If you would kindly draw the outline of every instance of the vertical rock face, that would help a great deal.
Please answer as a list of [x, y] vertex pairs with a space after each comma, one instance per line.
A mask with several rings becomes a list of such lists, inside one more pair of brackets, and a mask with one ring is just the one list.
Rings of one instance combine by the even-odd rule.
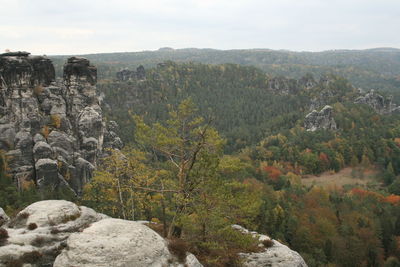
[[337, 126], [335, 121], [333, 117], [333, 109], [332, 107], [327, 105], [319, 112], [315, 110], [314, 110], [306, 116], [304, 121], [304, 125], [307, 131], [315, 131], [319, 129], [332, 130], [336, 130]]
[[[121, 149], [122, 143], [114, 131], [109, 131], [103, 117], [96, 90], [97, 70], [87, 59], [75, 57], [69, 58], [64, 67], [64, 77], [62, 81], [55, 82], [55, 74], [53, 64], [47, 57], [32, 57], [26, 52], [11, 53], [0, 54], [0, 149], [5, 151], [11, 173], [20, 188], [35, 183], [41, 186], [54, 188], [58, 186], [66, 186], [77, 194], [82, 193], [82, 187], [91, 177], [97, 161], [106, 148]], [[116, 128], [114, 121], [111, 128]], [[108, 140], [104, 144], [104, 136]]]
[[389, 114], [394, 112], [398, 112], [400, 109], [400, 107], [393, 103], [392, 102], [392, 97], [388, 97], [386, 98], [383, 96], [378, 94], [373, 90], [372, 90], [363, 96], [358, 97], [355, 101], [356, 104], [366, 104], [373, 108], [377, 113], [382, 114]]

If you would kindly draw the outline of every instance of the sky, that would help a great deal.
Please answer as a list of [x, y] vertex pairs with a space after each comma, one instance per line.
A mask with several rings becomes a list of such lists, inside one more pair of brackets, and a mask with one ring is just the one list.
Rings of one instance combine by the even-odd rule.
[[283, 49], [297, 51], [319, 51], [337, 49], [362, 49], [378, 47], [391, 47], [400, 48], [400, 0], [140, 0], [0, 0], [0, 53], [8, 49], [12, 51], [27, 51], [39, 55], [83, 54], [113, 52], [131, 52], [147, 50], [156, 50], [161, 47], [184, 48], [246, 49], [255, 48]]

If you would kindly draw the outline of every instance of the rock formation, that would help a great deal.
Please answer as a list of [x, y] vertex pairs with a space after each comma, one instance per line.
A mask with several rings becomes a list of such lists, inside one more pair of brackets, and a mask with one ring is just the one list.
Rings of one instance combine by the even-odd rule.
[[115, 123], [111, 123], [111, 127], [106, 125], [102, 117], [102, 112], [96, 90], [97, 70], [87, 59], [75, 57], [69, 58], [64, 67], [64, 79], [56, 82], [54, 68], [52, 63], [47, 57], [32, 57], [26, 52], [11, 53], [0, 54], [0, 149], [6, 151], [6, 157], [12, 174], [18, 187], [22, 188], [34, 183], [42, 187], [56, 188], [63, 185], [76, 194], [81, 194], [83, 185], [90, 179], [99, 158], [103, 155], [106, 148], [121, 149], [122, 142], [111, 128], [116, 128]]
[[276, 93], [285, 95], [296, 94], [300, 92], [301, 91], [308, 90], [312, 88], [317, 85], [317, 83], [314, 78], [311, 74], [308, 74], [297, 80], [279, 76], [268, 79], [268, 90], [270, 90]]
[[297, 93], [301, 89], [297, 80], [283, 77], [275, 77], [268, 80], [268, 89], [272, 91], [277, 93], [286, 95], [293, 94]]
[[148, 267], [162, 266], [179, 267], [203, 267], [192, 254], [188, 253], [185, 262], [181, 263], [169, 252], [167, 242], [155, 232], [140, 222], [113, 219], [84, 206], [78, 206], [73, 203], [62, 200], [48, 200], [34, 203], [18, 213], [16, 217], [7, 223], [3, 229], [9, 237], [0, 237], [0, 266], [21, 266], [26, 263], [33, 267], [38, 266], [71, 267], [75, 266], [86, 267], [117, 266]]
[[135, 70], [137, 71], [132, 71], [128, 69], [125, 69], [117, 72], [116, 75], [117, 80], [122, 81], [131, 81], [136, 80], [141, 81], [146, 79], [146, 75], [145, 68], [141, 65]]
[[[106, 267], [110, 266], [121, 267], [203, 267], [194, 255], [186, 252], [186, 257], [183, 261], [171, 253], [168, 248], [168, 242], [148, 227], [143, 222], [114, 219], [83, 206], [78, 206], [71, 202], [63, 200], [47, 200], [34, 203], [27, 207], [16, 215], [16, 217], [6, 222], [1, 229], [0, 236], [0, 266], [24, 266], [37, 267], [41, 266], [68, 267]], [[268, 236], [249, 231], [238, 225], [232, 225], [233, 228], [245, 234], [250, 234], [261, 242], [269, 239], [273, 245], [267, 248], [261, 244], [264, 249], [257, 253], [240, 253], [246, 267], [267, 266], [277, 267], [286, 266], [303, 267], [307, 266], [302, 257], [296, 252], [275, 240], [270, 240]]]
[[306, 116], [304, 122], [304, 126], [307, 131], [315, 131], [319, 129], [332, 130], [336, 130], [337, 126], [335, 121], [333, 117], [333, 109], [331, 106], [327, 105], [319, 112], [315, 110], [314, 110]]
[[366, 104], [373, 108], [377, 113], [382, 114], [389, 114], [394, 112], [398, 112], [400, 110], [400, 106], [395, 105], [397, 104], [392, 103], [392, 97], [387, 97], [387, 98], [377, 93], [373, 90], [371, 90], [371, 91], [364, 95], [357, 98], [354, 103], [359, 104]]
[[269, 237], [265, 235], [259, 234], [256, 232], [251, 232], [244, 228], [238, 225], [233, 225], [233, 228], [245, 234], [251, 234], [254, 238], [258, 238], [262, 242], [266, 240], [272, 240], [272, 246], [264, 249], [265, 250], [260, 252], [254, 253], [242, 253], [238, 254], [244, 259], [244, 266], [247, 267], [270, 266], [277, 267], [285, 267], [289, 266], [294, 267], [307, 267], [307, 265], [302, 257], [297, 252], [292, 250], [288, 247]]

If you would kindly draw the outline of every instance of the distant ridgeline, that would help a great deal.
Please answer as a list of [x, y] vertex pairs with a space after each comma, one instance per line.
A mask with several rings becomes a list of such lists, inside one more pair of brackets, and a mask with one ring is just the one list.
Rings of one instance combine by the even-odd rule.
[[116, 122], [105, 123], [95, 87], [97, 80], [97, 69], [85, 58], [72, 57], [68, 59], [64, 66], [63, 78], [56, 80], [54, 67], [50, 59], [40, 56], [31, 56], [25, 51], [0, 54], [0, 149], [5, 152], [8, 168], [20, 190], [35, 184], [42, 188], [51, 189], [64, 188], [76, 195], [81, 194], [83, 185], [90, 179], [98, 161], [105, 153], [105, 148], [122, 148], [122, 142], [115, 133]]
[[[145, 119], [149, 121], [162, 121], [167, 118], [169, 107], [176, 105], [185, 98], [191, 97], [198, 107], [201, 115], [214, 117], [213, 122], [217, 128], [228, 140], [227, 151], [233, 152], [250, 145], [254, 145], [266, 136], [289, 130], [296, 126], [304, 126], [308, 130], [313, 131], [319, 129], [340, 129], [341, 125], [334, 122], [335, 108], [331, 108], [325, 115], [316, 113], [326, 106], [337, 103], [364, 104], [379, 114], [389, 114], [397, 111], [398, 107], [392, 103], [392, 98], [381, 95], [374, 91], [366, 93], [362, 90], [354, 87], [345, 79], [335, 75], [323, 75], [318, 81], [311, 74], [307, 74], [299, 79], [267, 75], [257, 68], [242, 66], [234, 64], [214, 65], [209, 65], [194, 63], [176, 63], [168, 61], [146, 70], [141, 66], [136, 71], [123, 70], [116, 73], [113, 80], [103, 80], [98, 84], [98, 89], [105, 94], [104, 109], [107, 115], [122, 126], [121, 136], [125, 142], [133, 141], [134, 125], [131, 114], [145, 115]], [[137, 73], [145, 74], [138, 79]]]
[[[230, 63], [256, 67], [272, 75], [281, 75], [298, 79], [311, 72], [315, 77], [319, 77], [325, 73], [331, 73], [347, 78], [354, 86], [363, 88], [367, 90], [374, 89], [391, 92], [397, 102], [400, 102], [400, 93], [398, 93], [400, 86], [400, 49], [382, 48], [362, 50], [335, 50], [320, 52], [296, 52], [281, 50], [259, 49], [229, 50], [199, 49], [180, 49], [164, 48], [157, 51], [94, 54], [84, 55], [97, 65], [100, 79], [109, 79], [115, 77], [115, 73], [122, 69], [133, 69], [142, 64], [145, 68], [155, 67], [158, 63], [170, 60], [178, 62], [197, 62], [207, 64], [221, 64]], [[67, 57], [52, 57], [56, 66], [56, 72], [61, 76], [63, 62]]]

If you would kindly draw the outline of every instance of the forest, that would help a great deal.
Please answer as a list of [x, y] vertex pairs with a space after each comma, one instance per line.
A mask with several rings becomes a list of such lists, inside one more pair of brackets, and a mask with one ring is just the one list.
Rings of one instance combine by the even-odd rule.
[[[168, 61], [148, 68], [143, 79], [117, 80], [114, 76], [103, 76], [96, 87], [104, 98], [102, 106], [108, 120], [115, 120], [120, 125], [119, 134], [126, 145], [122, 151], [111, 151], [109, 157], [103, 160], [91, 181], [85, 187], [83, 197], [77, 198], [61, 191], [49, 196], [31, 189], [18, 193], [6, 173], [6, 162], [1, 162], [0, 195], [7, 211], [12, 214], [27, 204], [43, 198], [59, 198], [70, 199], [113, 217], [151, 221], [154, 229], [167, 238], [174, 239], [191, 252], [206, 266], [240, 266], [239, 251], [257, 252], [257, 245], [253, 239], [239, 234], [231, 228], [234, 223], [270, 236], [300, 253], [309, 266], [400, 266], [400, 114], [379, 114], [368, 105], [353, 103], [359, 92], [351, 82], [335, 73], [286, 77], [254, 67], [228, 64], [180, 63]], [[312, 100], [333, 107], [337, 130], [325, 130], [307, 131], [304, 127], [304, 118], [310, 111]], [[307, 185], [303, 182], [310, 176], [323, 177], [330, 173], [338, 173], [350, 167], [352, 177], [366, 182], [361, 184], [355, 182], [340, 186]], [[310, 60], [329, 65], [316, 56], [305, 60], [303, 54], [294, 55], [297, 64], [310, 64]], [[385, 70], [371, 66], [371, 71]], [[273, 81], [283, 86], [272, 86]]]
[[[238, 64], [244, 66], [254, 66], [266, 73], [277, 76], [281, 75], [297, 79], [309, 73], [317, 77], [327, 73], [332, 73], [348, 79], [355, 87], [367, 90], [373, 89], [381, 91], [390, 92], [399, 103], [400, 95], [397, 90], [400, 85], [399, 75], [400, 71], [400, 50], [393, 48], [380, 48], [360, 50], [332, 50], [320, 52], [296, 52], [284, 50], [258, 49], [247, 49], [227, 50], [205, 49], [188, 48], [184, 49], [160, 48], [159, 50], [127, 53], [107, 53], [82, 55], [95, 63], [99, 70], [99, 76], [103, 79], [115, 78], [115, 73], [122, 68], [133, 69], [142, 64], [145, 68], [151, 68], [164, 61], [171, 61], [184, 63], [195, 62], [206, 64]], [[51, 59], [55, 62], [56, 72], [62, 74], [62, 64], [68, 56], [52, 56]]]

